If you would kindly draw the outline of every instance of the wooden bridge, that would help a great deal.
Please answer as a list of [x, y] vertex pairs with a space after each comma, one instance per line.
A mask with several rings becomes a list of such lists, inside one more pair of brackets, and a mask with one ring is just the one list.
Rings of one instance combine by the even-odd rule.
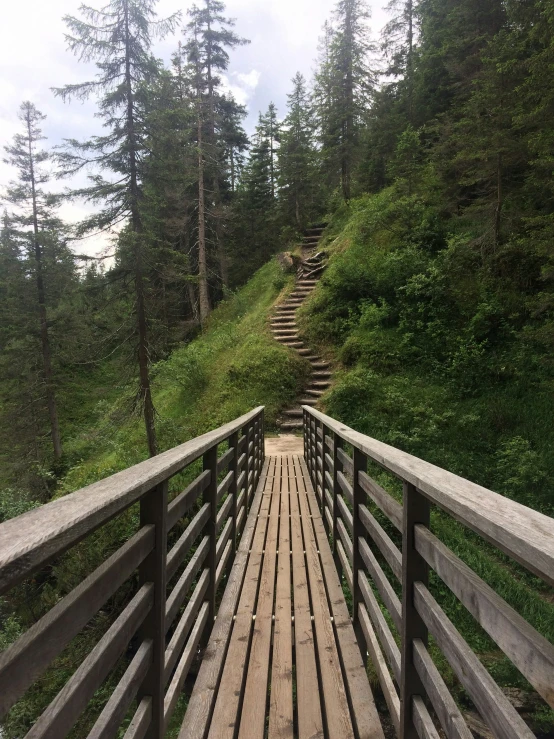
[[[0, 525], [0, 593], [9, 605], [11, 591], [65, 560], [79, 542], [114, 519], [126, 522], [116, 530], [129, 532], [116, 550], [0, 655], [0, 718], [50, 669], [56, 669], [56, 659], [126, 584], [127, 600], [61, 690], [30, 726], [26, 737], [67, 737], [116, 664], [122, 668], [103, 709], [80, 736], [163, 738], [182, 693], [189, 697], [179, 739], [381, 738], [385, 722], [401, 739], [470, 739], [471, 733], [428, 649], [430, 635], [495, 738], [512, 739], [533, 737], [531, 731], [435, 599], [428, 577], [432, 569], [525, 677], [545, 703], [554, 708], [554, 647], [432, 533], [429, 514], [434, 507], [474, 532], [551, 585], [554, 581], [554, 520], [344, 426], [305, 405], [301, 446], [276, 454], [265, 454], [263, 408], [161, 455]], [[369, 476], [375, 464], [403, 482], [403, 505]], [[378, 677], [389, 715], [377, 712], [366, 669]], [[184, 683], [194, 666], [195, 681]]]

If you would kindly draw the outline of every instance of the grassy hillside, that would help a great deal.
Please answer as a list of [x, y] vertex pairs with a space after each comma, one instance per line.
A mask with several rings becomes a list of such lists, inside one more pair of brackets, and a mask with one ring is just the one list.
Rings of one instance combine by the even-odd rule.
[[[325, 245], [330, 265], [312, 296], [299, 312], [302, 331], [337, 364], [333, 387], [322, 400], [326, 413], [358, 430], [468, 478], [549, 515], [554, 515], [554, 426], [554, 380], [551, 358], [540, 334], [546, 330], [526, 309], [525, 298], [510, 281], [481, 271], [469, 234], [449, 231], [431, 204], [412, 198], [401, 199], [393, 187], [373, 196], [365, 196], [338, 211], [329, 228]], [[439, 511], [434, 511], [432, 522], [434, 532], [549, 640], [554, 642], [554, 591]], [[525, 680], [435, 576], [432, 583], [436, 597], [500, 684], [531, 692]], [[538, 700], [532, 711], [535, 731], [552, 731], [554, 713]], [[444, 658], [435, 650], [434, 655], [461, 703], [469, 707], [467, 696], [459, 688]], [[372, 474], [401, 501], [401, 488], [397, 481], [376, 468]], [[399, 545], [399, 535], [376, 508], [374, 513]]]

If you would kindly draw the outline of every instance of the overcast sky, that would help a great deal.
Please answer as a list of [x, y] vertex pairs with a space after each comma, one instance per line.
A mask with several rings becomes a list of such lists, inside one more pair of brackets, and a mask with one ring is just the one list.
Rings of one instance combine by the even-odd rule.
[[[6, 0], [2, 10], [2, 21], [0, 27], [0, 147], [4, 146], [19, 128], [16, 111], [23, 100], [31, 100], [47, 117], [43, 127], [49, 146], [57, 144], [65, 137], [83, 139], [98, 131], [98, 121], [94, 119], [95, 102], [66, 104], [53, 96], [50, 88], [90, 79], [95, 68], [78, 62], [66, 49], [63, 18], [65, 14], [78, 15], [80, 0]], [[232, 52], [227, 84], [238, 100], [248, 108], [247, 131], [251, 134], [260, 110], [265, 110], [271, 101], [275, 103], [281, 116], [285, 113], [287, 95], [293, 75], [299, 70], [310, 80], [322, 25], [331, 15], [336, 0], [227, 0], [226, 16], [236, 18], [236, 32], [252, 42]], [[193, 4], [192, 0], [159, 0], [158, 13], [162, 18], [181, 9], [185, 22], [187, 8]], [[387, 18], [382, 8], [387, 0], [369, 0], [372, 7], [372, 27], [375, 37]], [[153, 52], [167, 62], [181, 35], [179, 31], [176, 35], [156, 44]], [[61, 215], [72, 223], [88, 211], [85, 204], [64, 204]], [[79, 251], [96, 252], [104, 240], [93, 239], [79, 247]], [[8, 166], [0, 161], [0, 189], [13, 175]], [[101, 7], [106, 1], [87, 0], [94, 7]]]

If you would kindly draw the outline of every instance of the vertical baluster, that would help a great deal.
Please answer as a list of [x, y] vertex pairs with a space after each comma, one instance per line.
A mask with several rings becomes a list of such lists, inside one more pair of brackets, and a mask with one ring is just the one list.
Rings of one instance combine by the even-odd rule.
[[317, 489], [317, 481], [315, 473], [316, 465], [317, 452], [315, 431], [316, 423], [316, 419], [312, 416], [310, 423], [310, 437], [311, 455], [311, 459], [312, 463], [310, 472], [311, 476], [312, 482], [314, 489]]
[[260, 475], [265, 459], [265, 411], [266, 410], [262, 409], [261, 414], [261, 428], [260, 449], [261, 453], [260, 460]]
[[414, 528], [416, 524], [430, 525], [430, 508], [429, 501], [411, 484], [404, 481], [403, 510], [402, 579], [402, 642], [401, 665], [401, 710], [400, 739], [417, 739], [418, 735], [413, 720], [413, 695], [425, 696], [425, 691], [413, 662], [413, 640], [417, 638], [427, 643], [428, 634], [426, 626], [414, 606], [414, 583], [419, 581], [428, 584], [428, 565], [415, 549]]
[[364, 536], [365, 532], [360, 519], [360, 506], [365, 503], [365, 493], [359, 482], [359, 471], [367, 472], [367, 458], [359, 449], [354, 448], [353, 455], [353, 530], [352, 534], [353, 554], [352, 570], [353, 576], [353, 624], [356, 637], [362, 656], [363, 661], [365, 666], [367, 659], [367, 647], [359, 616], [359, 604], [363, 602], [359, 581], [359, 571], [363, 566], [360, 550], [359, 539]]
[[232, 497], [232, 510], [231, 508], [232, 522], [231, 538], [232, 544], [232, 559], [234, 560], [237, 547], [237, 500], [239, 491], [237, 487], [238, 471], [238, 448], [239, 432], [237, 431], [230, 436], [229, 441], [229, 447], [233, 447], [234, 452], [228, 467], [229, 471], [233, 473], [233, 477], [229, 489], [229, 493]]
[[155, 525], [155, 541], [154, 548], [139, 567], [139, 584], [154, 583], [154, 599], [152, 608], [139, 630], [140, 641], [150, 639], [153, 643], [153, 656], [152, 663], [138, 691], [138, 702], [145, 696], [150, 696], [152, 700], [151, 723], [145, 736], [149, 739], [161, 739], [164, 735], [164, 684], [165, 633], [166, 583], [167, 530], [168, 484], [167, 480], [156, 487], [142, 498], [140, 504], [140, 526]]
[[206, 528], [210, 542], [210, 546], [207, 563], [210, 575], [209, 583], [206, 596], [209, 606], [208, 618], [204, 640], [207, 641], [213, 625], [216, 613], [216, 592], [217, 548], [217, 529], [216, 525], [217, 515], [217, 471], [218, 449], [217, 444], [204, 453], [203, 458], [203, 466], [204, 470], [210, 470], [211, 474], [209, 483], [203, 494], [203, 504], [210, 504], [210, 516]]
[[250, 431], [250, 425], [248, 425], [244, 428], [245, 442], [244, 450], [245, 456], [244, 468], [245, 476], [244, 486], [245, 494], [244, 496], [245, 512], [247, 516], [250, 507], [249, 494], [249, 487], [248, 480], [250, 472], [250, 457], [249, 453]]
[[337, 544], [338, 540], [338, 526], [337, 528], [338, 514], [337, 497], [340, 493], [340, 489], [338, 481], [338, 473], [343, 471], [341, 463], [337, 451], [343, 447], [343, 441], [336, 432], [334, 432], [333, 441], [333, 487], [332, 491], [333, 503], [333, 527], [332, 531], [333, 543], [333, 556], [339, 576], [342, 580], [342, 566], [338, 552]]
[[302, 430], [303, 436], [304, 454], [304, 458], [307, 466], [309, 467], [309, 458], [307, 440], [307, 412], [304, 406], [302, 410], [303, 416], [303, 423]]

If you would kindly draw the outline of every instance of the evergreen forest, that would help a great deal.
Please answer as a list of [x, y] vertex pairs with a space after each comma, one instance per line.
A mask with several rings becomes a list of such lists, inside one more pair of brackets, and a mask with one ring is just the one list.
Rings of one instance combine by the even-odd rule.
[[[69, 106], [92, 99], [103, 131], [87, 140], [68, 139], [53, 148], [43, 136], [44, 116], [32, 101], [21, 101], [18, 134], [3, 146], [3, 159], [12, 166], [13, 180], [0, 185], [0, 523], [215, 428], [258, 405], [266, 405], [267, 433], [274, 433], [279, 412], [296, 397], [310, 369], [300, 355], [273, 340], [267, 321], [275, 301], [293, 289], [294, 277], [282, 269], [276, 254], [294, 251], [310, 224], [328, 223], [321, 245], [328, 268], [298, 317], [303, 334], [333, 366], [333, 383], [320, 402], [323, 411], [363, 433], [432, 462], [550, 516], [554, 513], [554, 0], [391, 0], [383, 32], [373, 33], [367, 0], [338, 0], [321, 34], [312, 69], [299, 70], [291, 81], [286, 110], [269, 104], [250, 136], [245, 129], [246, 112], [223, 84], [237, 48], [250, 42], [241, 37], [222, 0], [199, 0], [186, 11], [163, 19], [156, 14], [156, 0], [110, 0], [102, 7], [85, 6], [66, 19], [66, 45], [77, 63], [95, 63], [92, 79], [51, 91]], [[57, 564], [47, 578], [19, 587], [0, 604], [0, 649], [8, 645], [122, 541], [131, 516], [109, 524]], [[446, 519], [439, 525], [450, 546], [548, 638], [554, 642], [554, 597], [552, 590], [490, 548], [481, 550]], [[23, 736], [121, 605], [117, 599], [9, 713], [0, 735], [10, 739]], [[445, 607], [499, 683], [526, 691], [526, 681], [445, 594]], [[529, 707], [529, 723], [540, 736], [554, 737], [554, 712], [539, 701]], [[86, 737], [109, 693], [109, 684], [101, 689], [71, 736]], [[81, 239], [97, 233], [111, 234], [108, 255], [82, 255]], [[95, 206], [79, 224], [64, 223], [59, 211], [66, 200]], [[169, 66], [152, 54], [153, 42], [171, 38], [175, 47]], [[64, 180], [84, 174], [82, 187], [69, 189]]]

